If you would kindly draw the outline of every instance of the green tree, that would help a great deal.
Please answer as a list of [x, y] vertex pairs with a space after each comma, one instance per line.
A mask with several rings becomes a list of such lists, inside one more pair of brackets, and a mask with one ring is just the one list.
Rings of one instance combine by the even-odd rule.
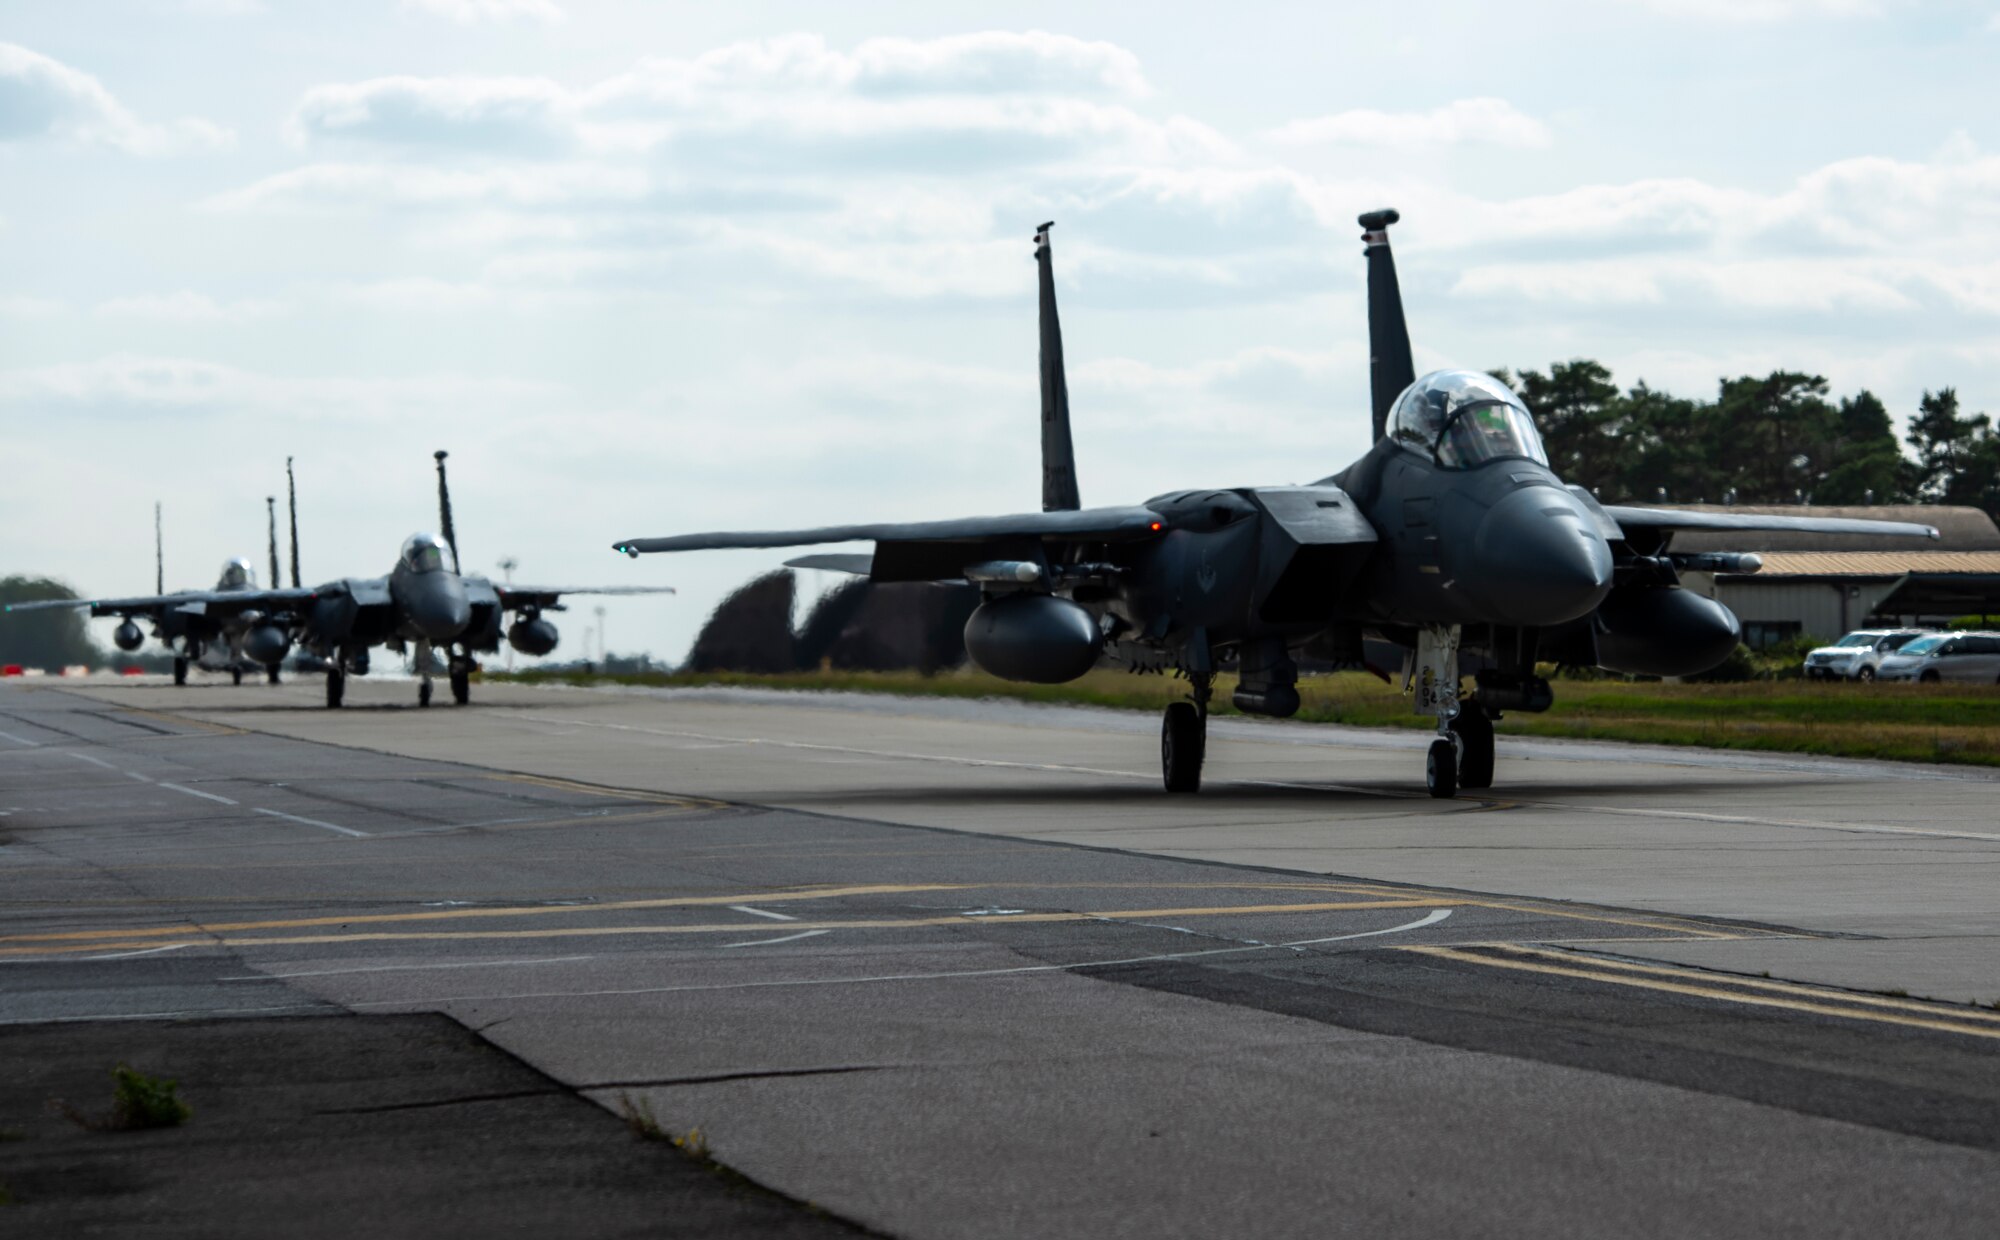
[[2000, 441], [1996, 441], [1990, 418], [1984, 413], [1961, 415], [1956, 389], [1943, 388], [1934, 393], [1925, 390], [1905, 438], [1917, 455], [1915, 492], [1926, 502], [1949, 504], [1975, 504], [1991, 512], [2000, 511], [1995, 498], [2000, 495]]
[[[103, 663], [105, 657], [89, 636], [83, 610], [55, 608], [34, 611], [0, 613], [0, 665], [11, 664], [54, 671], [77, 664], [95, 668]], [[48, 578], [11, 576], [0, 579], [0, 605], [47, 599], [72, 599], [80, 597], [66, 585]]]
[[1655, 501], [1663, 490], [1672, 501], [1719, 500], [1724, 482], [1719, 462], [1726, 457], [1713, 452], [1711, 427], [1714, 407], [1653, 389], [1641, 381], [1620, 399], [1620, 465], [1616, 484], [1603, 490], [1605, 499]]
[[1824, 378], [1796, 372], [1775, 371], [1762, 379], [1748, 376], [1722, 382], [1716, 408], [1716, 430], [1728, 438], [1726, 444], [1718, 444], [1736, 464], [1733, 482], [1740, 503], [1788, 503], [1815, 491], [1817, 481], [1833, 466], [1834, 445], [1838, 438], [1838, 412], [1825, 399], [1828, 388]]
[[1553, 469], [1565, 481], [1605, 493], [1615, 490], [1620, 466], [1619, 422], [1621, 414], [1619, 393], [1606, 366], [1587, 358], [1553, 364], [1546, 375], [1530, 370], [1521, 372], [1514, 382], [1515, 389], [1534, 416]]
[[1850, 398], [1843, 398], [1839, 403], [1829, 466], [1819, 478], [1811, 496], [1816, 502], [1829, 504], [1906, 503], [1912, 491], [1912, 467], [1902, 453], [1895, 435], [1893, 420], [1882, 400], [1865, 389]]

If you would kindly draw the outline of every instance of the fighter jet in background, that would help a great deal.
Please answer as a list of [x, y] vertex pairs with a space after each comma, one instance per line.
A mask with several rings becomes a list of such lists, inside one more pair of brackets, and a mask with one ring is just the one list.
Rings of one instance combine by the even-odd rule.
[[[367, 674], [372, 646], [411, 656], [420, 678], [419, 705], [430, 705], [436, 661], [441, 653], [455, 703], [467, 705], [475, 654], [497, 651], [503, 634], [516, 651], [536, 656], [549, 654], [558, 643], [558, 629], [543, 613], [563, 610], [559, 597], [566, 594], [624, 595], [674, 593], [671, 587], [619, 586], [595, 587], [542, 587], [496, 584], [483, 576], [461, 574], [445, 468], [446, 451], [436, 453], [442, 540], [423, 532], [407, 538], [389, 575], [370, 579], [348, 578], [317, 587], [305, 608], [298, 633], [299, 644], [327, 664], [326, 701], [328, 708], [341, 706], [347, 676]], [[448, 570], [443, 559], [448, 548], [452, 562]]]
[[[190, 667], [229, 673], [238, 685], [247, 672], [264, 671], [270, 683], [279, 683], [281, 663], [293, 643], [289, 632], [297, 620], [295, 608], [310, 592], [259, 591], [252, 562], [245, 556], [225, 561], [213, 590], [167, 594], [164, 590], [164, 564], [159, 512], [156, 504], [156, 595], [84, 600], [41, 600], [8, 605], [7, 612], [63, 608], [88, 608], [92, 617], [121, 616], [122, 622], [113, 632], [113, 642], [121, 651], [138, 651], [147, 636], [138, 621], [148, 621], [153, 635], [173, 653], [174, 684], [185, 685]], [[270, 576], [275, 587], [279, 568], [275, 521], [275, 497], [267, 498]], [[294, 585], [297, 571], [296, 513], [294, 492], [293, 529]]]
[[[1237, 670], [1236, 708], [1282, 718], [1298, 711], [1296, 650], [1319, 638], [1344, 662], [1359, 663], [1366, 635], [1404, 647], [1404, 682], [1417, 712], [1435, 717], [1439, 734], [1428, 749], [1427, 784], [1434, 797], [1492, 785], [1495, 721], [1503, 711], [1546, 711], [1554, 695], [1535, 665], [1549, 661], [1634, 673], [1681, 676], [1712, 668], [1737, 646], [1741, 626], [1724, 606], [1679, 586], [1680, 571], [1755, 571], [1756, 556], [1672, 552], [1679, 529], [1784, 529], [1937, 538], [1933, 527], [1905, 523], [1717, 514], [1605, 505], [1553, 475], [1528, 408], [1498, 379], [1464, 370], [1416, 376], [1387, 231], [1399, 216], [1391, 209], [1360, 216], [1367, 260], [1374, 447], [1346, 469], [1310, 485], [1183, 490], [1128, 507], [1080, 507], [1047, 224], [1034, 237], [1040, 289], [1043, 512], [939, 521], [623, 539], [614, 546], [626, 554], [873, 541], [872, 555], [808, 555], [792, 565], [847, 570], [881, 581], [965, 580], [980, 585], [984, 600], [966, 625], [967, 652], [980, 667], [1008, 679], [1052, 683], [1078, 678], [1102, 659], [1137, 670], [1174, 670], [1190, 680], [1190, 698], [1164, 711], [1161, 767], [1168, 792], [1196, 792], [1201, 780], [1208, 708], [1218, 668]], [[1482, 653], [1490, 664], [1462, 696], [1461, 653]]]

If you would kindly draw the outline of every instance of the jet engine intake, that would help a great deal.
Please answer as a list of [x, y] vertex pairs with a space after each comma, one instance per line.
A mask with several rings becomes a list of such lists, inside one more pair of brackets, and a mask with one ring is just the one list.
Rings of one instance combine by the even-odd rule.
[[542, 656], [551, 652], [557, 645], [559, 636], [558, 629], [553, 623], [539, 617], [518, 619], [508, 630], [507, 638], [511, 646], [521, 653], [533, 656]]
[[1596, 612], [1598, 666], [1630, 674], [1669, 676], [1697, 674], [1724, 661], [1740, 642], [1741, 628], [1735, 615], [1719, 603], [1680, 587], [1619, 586], [1610, 591]]
[[971, 614], [963, 632], [968, 653], [979, 667], [1003, 679], [1037, 683], [1063, 683], [1078, 678], [1095, 666], [1102, 649], [1103, 637], [1093, 614], [1073, 601], [1045, 594], [1014, 593], [988, 599]]
[[252, 626], [246, 633], [242, 642], [243, 655], [253, 662], [266, 665], [280, 663], [290, 651], [292, 643], [290, 636], [284, 628], [276, 624], [263, 623]]
[[113, 639], [116, 646], [123, 651], [136, 651], [143, 643], [145, 635], [139, 626], [128, 618], [114, 630]]

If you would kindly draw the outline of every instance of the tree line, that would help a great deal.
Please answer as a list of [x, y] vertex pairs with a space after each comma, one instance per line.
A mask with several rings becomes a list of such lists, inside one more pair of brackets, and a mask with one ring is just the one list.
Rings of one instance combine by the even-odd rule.
[[1954, 388], [1924, 391], [1898, 440], [1895, 419], [1885, 401], [1866, 389], [1834, 400], [1824, 377], [1791, 371], [1721, 380], [1713, 399], [1682, 398], [1640, 383], [1621, 391], [1608, 368], [1591, 359], [1575, 359], [1540, 370], [1494, 372], [1519, 393], [1535, 417], [1553, 468], [1565, 481], [1588, 487], [1606, 501], [1840, 505], [1923, 503], [1977, 506], [2000, 520], [2000, 437], [1987, 413], [1964, 413]]

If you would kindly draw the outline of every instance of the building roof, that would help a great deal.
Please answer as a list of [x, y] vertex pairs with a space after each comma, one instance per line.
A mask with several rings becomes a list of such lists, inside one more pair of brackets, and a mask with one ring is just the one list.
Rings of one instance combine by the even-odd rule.
[[[1939, 542], [1923, 544], [1927, 551], [1912, 550], [1904, 554], [1988, 551], [2000, 552], [2000, 527], [1982, 510], [1969, 506], [1907, 505], [1847, 506], [1670, 504], [1665, 507], [1701, 512], [1864, 519], [1920, 523], [1936, 527], [1940, 534]], [[1867, 552], [1892, 551], [1895, 545], [1913, 542], [1865, 535], [1807, 533], [1787, 531], [1683, 531], [1675, 533], [1671, 545], [1675, 552], [1729, 551], [1740, 552]]]
[[[1790, 577], [1849, 577], [1894, 578], [1912, 574], [2000, 574], [2000, 551], [1895, 551], [1876, 550], [1852, 552], [1828, 551], [1762, 552], [1764, 567], [1754, 577], [1746, 575], [1731, 576], [1732, 581]], [[1681, 550], [1677, 539], [1674, 549]]]

